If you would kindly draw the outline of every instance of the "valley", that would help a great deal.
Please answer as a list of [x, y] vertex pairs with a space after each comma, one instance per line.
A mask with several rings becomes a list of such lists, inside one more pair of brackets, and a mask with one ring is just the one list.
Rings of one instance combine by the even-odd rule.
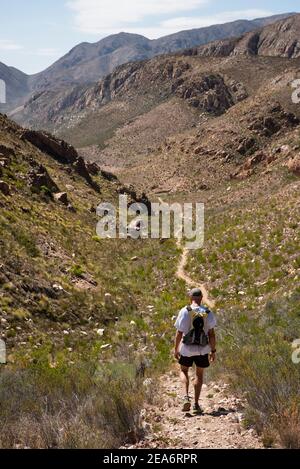
[[[219, 34], [195, 31], [149, 44], [145, 37], [120, 34], [93, 45], [82, 44], [40, 76], [27, 78], [4, 65], [0, 72], [12, 75], [10, 88], [16, 99], [8, 115], [0, 114], [0, 293], [1, 335], [7, 346], [8, 366], [0, 372], [0, 415], [6, 427], [0, 438], [0, 448], [192, 448], [254, 448], [300, 448], [299, 367], [292, 362], [292, 345], [299, 333], [300, 277], [299, 238], [300, 214], [300, 105], [292, 101], [293, 82], [300, 78], [300, 14], [255, 24], [230, 24]], [[203, 248], [189, 251], [177, 239], [101, 239], [96, 235], [97, 207], [102, 201], [117, 205], [119, 194], [128, 194], [131, 202], [163, 201], [169, 203], [200, 202], [205, 204], [205, 242]], [[179, 411], [181, 393], [172, 355], [174, 317], [187, 302], [187, 291], [195, 285], [203, 288], [205, 302], [217, 314], [218, 361], [209, 371], [202, 396], [206, 415], [191, 419]], [[70, 71], [66, 87], [66, 69]]]

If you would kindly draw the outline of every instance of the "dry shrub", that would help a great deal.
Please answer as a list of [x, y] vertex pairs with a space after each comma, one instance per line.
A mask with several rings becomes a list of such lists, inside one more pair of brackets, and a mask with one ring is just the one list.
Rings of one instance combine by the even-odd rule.
[[101, 365], [93, 361], [78, 362], [74, 365], [69, 365], [63, 361], [54, 369], [50, 367], [48, 362], [42, 355], [36, 363], [22, 369], [5, 370], [0, 373], [0, 419], [2, 423], [2, 430], [0, 436], [0, 448], [109, 448], [118, 447], [125, 441], [139, 435], [139, 416], [144, 397], [143, 388], [131, 365]]

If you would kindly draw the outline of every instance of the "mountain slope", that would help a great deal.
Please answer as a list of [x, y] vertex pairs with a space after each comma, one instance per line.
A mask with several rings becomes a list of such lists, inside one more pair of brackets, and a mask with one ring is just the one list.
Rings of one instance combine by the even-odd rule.
[[201, 45], [219, 39], [241, 36], [246, 33], [273, 23], [290, 16], [295, 13], [289, 13], [287, 14], [279, 15], [251, 20], [238, 20], [233, 22], [195, 29], [186, 31], [182, 31], [153, 41], [154, 50], [160, 53], [169, 53], [177, 50], [186, 49], [197, 45]]
[[267, 26], [260, 30], [253, 32], [247, 34], [241, 38], [214, 42], [187, 52], [187, 53], [205, 56], [218, 56], [241, 55], [275, 56], [280, 57], [295, 58], [300, 57], [300, 15], [296, 15]]
[[[88, 334], [97, 339], [97, 327], [107, 324], [118, 315], [118, 303], [120, 299], [124, 315], [134, 310], [137, 298], [122, 281], [124, 262], [120, 264], [120, 257], [131, 259], [135, 251], [135, 243], [129, 241], [126, 245], [114, 240], [99, 240], [96, 235], [96, 207], [101, 202], [118, 203], [118, 195], [126, 190], [113, 175], [103, 172], [95, 165], [88, 165], [80, 158], [73, 147], [45, 133], [29, 131], [21, 128], [0, 114], [0, 218], [1, 238], [0, 291], [1, 329], [1, 335], [7, 339], [7, 346], [11, 349], [16, 343], [27, 342], [30, 336], [35, 337], [45, 334], [61, 344], [64, 337], [63, 330], [72, 329], [72, 341]], [[105, 302], [105, 294], [109, 291], [114, 297], [114, 303], [109, 308]], [[133, 191], [127, 191], [130, 200], [141, 200]], [[120, 282], [114, 287], [112, 277], [117, 278], [120, 273]], [[104, 266], [109, 264], [111, 269], [105, 270]], [[138, 268], [138, 260], [134, 267]]]
[[[220, 102], [224, 101], [224, 90], [212, 82], [203, 86], [192, 77], [197, 73], [214, 73], [215, 78], [218, 73], [219, 57], [224, 57], [224, 61], [220, 63], [220, 68], [226, 67], [226, 57], [232, 58], [228, 65], [228, 69], [238, 68], [240, 57], [247, 56], [274, 56], [282, 58], [282, 61], [273, 59], [273, 75], [277, 74], [276, 66], [281, 70], [286, 59], [297, 56], [300, 24], [300, 15], [296, 15], [239, 38], [218, 42], [170, 55], [161, 56], [152, 59], [123, 65], [95, 85], [73, 86], [42, 90], [28, 101], [22, 109], [11, 114], [13, 118], [30, 127], [45, 127], [70, 139], [78, 146], [84, 146], [94, 143], [103, 144], [105, 139], [113, 135], [114, 131], [129, 120], [150, 111], [155, 106], [171, 98], [183, 99], [193, 107], [207, 111], [210, 107], [214, 107], [212, 96], [208, 97], [207, 93], [220, 95]], [[235, 78], [239, 100], [258, 84], [250, 70], [251, 81], [240, 71], [241, 80]], [[203, 97], [209, 101], [204, 105], [198, 94], [202, 86]], [[245, 90], [243, 80], [247, 81], [249, 89]], [[262, 65], [265, 69], [266, 61], [262, 60]], [[114, 106], [119, 111], [113, 113]], [[286, 66], [292, 65], [288, 61]], [[215, 91], [208, 90], [215, 87]], [[79, 130], [72, 132], [72, 128]], [[108, 118], [107, 113], [111, 106]], [[251, 64], [245, 63], [246, 67]]]
[[[0, 437], [0, 448], [93, 448], [118, 447], [128, 441], [135, 441], [141, 432], [139, 413], [147, 394], [142, 385], [146, 366], [149, 377], [150, 363], [168, 362], [166, 338], [162, 337], [170, 307], [175, 310], [179, 307], [170, 303], [163, 305], [163, 290], [169, 291], [174, 283], [173, 272], [178, 250], [172, 241], [160, 244], [159, 240], [137, 240], [101, 239], [96, 236], [96, 207], [101, 201], [118, 205], [118, 197], [125, 189], [114, 176], [101, 171], [97, 166], [85, 164], [70, 145], [42, 132], [33, 132], [20, 127], [0, 114], [0, 340], [6, 344], [7, 365], [1, 364], [0, 381], [0, 418], [3, 425]], [[146, 306], [155, 301], [160, 305], [159, 314], [148, 315]], [[126, 189], [132, 202], [138, 199], [132, 190]]]
[[22, 98], [28, 94], [30, 90], [29, 81], [29, 77], [22, 72], [12, 67], [8, 67], [4, 64], [0, 62], [0, 78], [5, 82], [6, 86], [6, 91], [7, 95], [6, 98], [7, 102], [7, 106], [4, 104], [0, 104], [1, 110], [4, 110], [22, 102]]
[[181, 32], [155, 40], [150, 40], [140, 35], [121, 33], [107, 37], [96, 43], [83, 43], [76, 46], [67, 54], [45, 70], [40, 73], [27, 77], [20, 73], [9, 68], [9, 74], [4, 65], [0, 67], [0, 78], [5, 80], [9, 89], [8, 100], [8, 106], [4, 107], [0, 105], [0, 110], [13, 109], [23, 104], [24, 100], [29, 98], [31, 94], [35, 95], [44, 90], [55, 90], [56, 94], [62, 93], [66, 94], [69, 86], [85, 85], [94, 83], [114, 70], [121, 64], [147, 59], [160, 54], [173, 52], [183, 49], [201, 45], [211, 41], [223, 39], [229, 37], [236, 37], [284, 17], [291, 15], [292, 13], [264, 18], [260, 18], [252, 21], [244, 20]]
[[32, 77], [32, 86], [35, 90], [59, 83], [90, 83], [96, 81], [112, 72], [116, 67], [125, 63], [146, 59], [162, 53], [168, 53], [206, 43], [217, 39], [238, 36], [269, 23], [274, 22], [287, 15], [276, 15], [269, 18], [262, 18], [251, 21], [241, 20], [230, 23], [191, 30], [184, 31], [155, 40], [150, 40], [140, 35], [121, 33], [107, 37], [94, 44], [84, 43], [77, 46], [45, 71]]
[[103, 39], [97, 43], [83, 43], [73, 48], [70, 52], [44, 71], [31, 77], [31, 85], [34, 90], [54, 86], [58, 84], [62, 85], [70, 83], [82, 84], [91, 83], [108, 74], [117, 66], [123, 63], [138, 60], [149, 58], [151, 49], [150, 44], [152, 42], [143, 36], [125, 33], [120, 33]]

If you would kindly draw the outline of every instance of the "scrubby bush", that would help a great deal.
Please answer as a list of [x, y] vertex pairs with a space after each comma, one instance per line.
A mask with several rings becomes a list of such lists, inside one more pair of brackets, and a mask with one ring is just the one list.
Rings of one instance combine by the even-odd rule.
[[300, 327], [299, 303], [300, 299], [300, 288], [289, 298], [271, 302], [266, 307], [262, 314], [256, 313], [240, 315], [226, 315], [221, 318], [220, 332], [223, 350], [222, 364], [228, 372], [235, 388], [244, 394], [248, 403], [247, 421], [251, 424], [255, 425], [257, 430], [264, 435], [265, 440], [269, 441], [270, 430], [275, 431], [282, 446], [289, 448], [300, 448], [300, 442], [300, 366], [292, 362], [292, 341], [298, 338]]
[[135, 368], [130, 365], [99, 364], [94, 352], [84, 359], [77, 358], [76, 363], [68, 361], [62, 353], [56, 359], [55, 365], [49, 361], [49, 350], [44, 348], [33, 355], [29, 363], [24, 363], [22, 368], [15, 369], [5, 370], [0, 373], [0, 417], [2, 424], [0, 439], [0, 448], [98, 448], [117, 447], [125, 440], [134, 441], [140, 432], [139, 415], [143, 399], [143, 388], [135, 372]]

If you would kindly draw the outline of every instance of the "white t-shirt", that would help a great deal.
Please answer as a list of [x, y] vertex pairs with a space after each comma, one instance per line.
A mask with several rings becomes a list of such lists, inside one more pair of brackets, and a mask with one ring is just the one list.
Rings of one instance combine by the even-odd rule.
[[[189, 333], [192, 327], [191, 315], [186, 306], [180, 311], [177, 319], [175, 325], [176, 329], [184, 334], [184, 336]], [[182, 341], [180, 349], [180, 353], [182, 356], [189, 357], [210, 354], [211, 350], [210, 344], [204, 347], [197, 345], [185, 345]], [[216, 327], [217, 323], [215, 316], [212, 312], [208, 312], [210, 313], [204, 318], [204, 331], [208, 336], [208, 332]], [[205, 308], [203, 306], [191, 305], [192, 309], [198, 312], [204, 312]]]

